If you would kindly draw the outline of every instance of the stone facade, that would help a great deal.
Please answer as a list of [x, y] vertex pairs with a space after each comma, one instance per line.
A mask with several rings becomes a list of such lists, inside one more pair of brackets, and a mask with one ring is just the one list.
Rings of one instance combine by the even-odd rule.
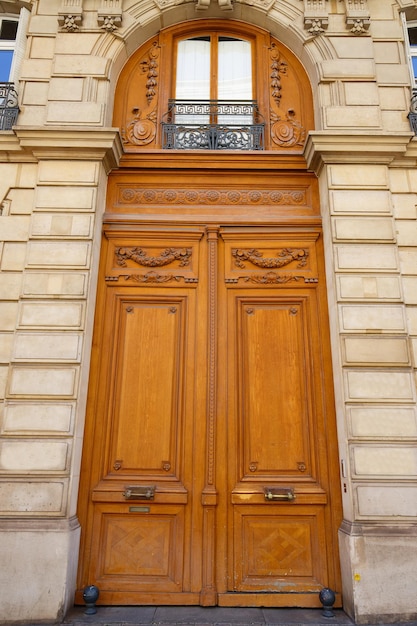
[[102, 214], [104, 210], [107, 173], [118, 164], [122, 147], [117, 128], [111, 127], [114, 90], [119, 71], [136, 48], [163, 27], [189, 19], [216, 17], [246, 21], [266, 28], [298, 56], [309, 74], [315, 99], [316, 130], [309, 134], [305, 148], [306, 164], [319, 176], [326, 249], [328, 293], [339, 440], [344, 520], [339, 533], [345, 610], [360, 623], [416, 619], [417, 559], [417, 418], [416, 393], [417, 331], [417, 144], [409, 125], [410, 80], [400, 14], [417, 12], [416, 0], [247, 0], [194, 2], [131, 0], [39, 0], [32, 2], [0, 2], [3, 11], [16, 4], [31, 8], [26, 52], [18, 86], [20, 113], [14, 130], [0, 132], [0, 578], [1, 624], [60, 619], [73, 602], [80, 532], [76, 508], [95, 303]]

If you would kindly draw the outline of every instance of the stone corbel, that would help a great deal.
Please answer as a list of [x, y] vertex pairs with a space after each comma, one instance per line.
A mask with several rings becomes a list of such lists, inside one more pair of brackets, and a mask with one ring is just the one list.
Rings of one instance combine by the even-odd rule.
[[370, 15], [367, 4], [367, 0], [342, 0], [345, 2], [346, 12], [346, 23], [351, 32], [356, 35], [360, 35], [367, 32], [369, 30], [370, 22]]
[[74, 32], [78, 31], [82, 22], [82, 0], [62, 0], [60, 9], [58, 15], [58, 21], [59, 25], [63, 31]]
[[[232, 0], [218, 0], [218, 4], [220, 9], [225, 11], [234, 9], [233, 8], [233, 4]], [[196, 0], [196, 10], [205, 10], [209, 8], [211, 0]]]
[[328, 0], [303, 0], [304, 4], [304, 26], [307, 31], [313, 35], [318, 35], [323, 33], [328, 27]]
[[109, 32], [113, 32], [119, 28], [122, 22], [122, 0], [101, 0], [101, 4], [98, 13], [98, 24], [100, 28]]

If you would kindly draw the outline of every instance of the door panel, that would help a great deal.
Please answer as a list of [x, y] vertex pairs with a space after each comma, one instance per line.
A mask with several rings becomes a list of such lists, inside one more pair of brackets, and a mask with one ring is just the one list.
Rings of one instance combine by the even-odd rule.
[[176, 296], [155, 298], [136, 295], [136, 299], [123, 297], [119, 303], [121, 310], [120, 334], [118, 338], [119, 356], [116, 373], [115, 408], [112, 429], [110, 472], [114, 472], [114, 465], [117, 464], [119, 472], [163, 478], [178, 476], [183, 440], [183, 411], [181, 390], [184, 385], [184, 363], [186, 342], [184, 321], [189, 298]]
[[235, 535], [236, 539], [235, 584], [236, 591], [264, 591], [269, 588], [275, 592], [293, 592], [300, 593], [320, 590], [322, 577], [325, 570], [325, 559], [318, 546], [325, 545], [324, 524], [320, 510], [307, 507], [283, 507], [278, 511], [263, 507], [235, 506]]
[[110, 506], [98, 505], [95, 510], [97, 534], [93, 544], [93, 549], [97, 555], [97, 562], [95, 574], [96, 583], [104, 594], [115, 589], [120, 592], [139, 591], [180, 592], [182, 588], [184, 541], [184, 506], [152, 506], [152, 513], [145, 511], [148, 507], [144, 504], [132, 503], [129, 507], [117, 505]]
[[178, 227], [162, 223], [122, 228], [111, 223], [105, 230], [79, 507], [83, 530], [78, 600], [82, 602], [82, 587], [94, 583], [100, 588], [100, 601], [109, 604], [218, 604], [226, 606], [320, 606], [317, 593], [324, 585], [339, 590], [336, 540], [339, 494], [338, 484], [329, 479], [337, 473], [333, 408], [328, 371], [327, 325], [320, 227], [186, 225]]
[[286, 301], [279, 298], [259, 298], [235, 296], [235, 306], [237, 310], [237, 336], [241, 339], [237, 346], [238, 386], [240, 426], [240, 442], [242, 463], [241, 480], [253, 480], [255, 472], [257, 478], [293, 474], [297, 475], [301, 468], [311, 467], [309, 444], [308, 362], [307, 345], [304, 338], [302, 301]]

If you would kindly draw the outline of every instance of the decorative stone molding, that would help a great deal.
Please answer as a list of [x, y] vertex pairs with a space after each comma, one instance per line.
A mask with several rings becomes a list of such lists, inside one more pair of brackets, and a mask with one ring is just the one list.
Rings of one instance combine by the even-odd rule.
[[58, 14], [58, 22], [60, 26], [63, 31], [72, 32], [78, 31], [80, 26], [82, 22], [82, 0], [62, 0], [61, 8]]
[[328, 4], [327, 0], [303, 0], [304, 4], [304, 28], [313, 35], [318, 35], [323, 33], [328, 27]]
[[342, 0], [345, 2], [346, 10], [346, 23], [351, 32], [356, 35], [361, 35], [369, 30], [370, 22], [370, 15], [367, 4], [367, 0]]
[[99, 9], [97, 18], [99, 27], [104, 30], [111, 32], [115, 31], [121, 26], [122, 20], [122, 0], [101, 0], [101, 4]]

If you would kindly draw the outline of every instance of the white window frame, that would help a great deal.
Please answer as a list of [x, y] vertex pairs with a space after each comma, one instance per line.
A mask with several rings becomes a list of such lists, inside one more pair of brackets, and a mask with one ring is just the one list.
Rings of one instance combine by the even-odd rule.
[[410, 28], [417, 28], [417, 20], [407, 21], [405, 13], [401, 13], [401, 17], [403, 25], [404, 33], [405, 46], [409, 68], [411, 84], [412, 89], [415, 90], [417, 89], [417, 65], [415, 70], [413, 64], [413, 58], [417, 60], [417, 44], [412, 46], [410, 44], [408, 30]]
[[13, 14], [2, 14], [0, 20], [13, 21], [18, 21], [18, 26], [15, 40], [0, 40], [0, 50], [7, 50], [13, 52], [12, 60], [9, 75], [8, 82], [17, 84], [19, 78], [21, 66], [26, 50], [26, 36], [29, 22], [30, 12], [27, 8], [22, 8], [19, 15]]

